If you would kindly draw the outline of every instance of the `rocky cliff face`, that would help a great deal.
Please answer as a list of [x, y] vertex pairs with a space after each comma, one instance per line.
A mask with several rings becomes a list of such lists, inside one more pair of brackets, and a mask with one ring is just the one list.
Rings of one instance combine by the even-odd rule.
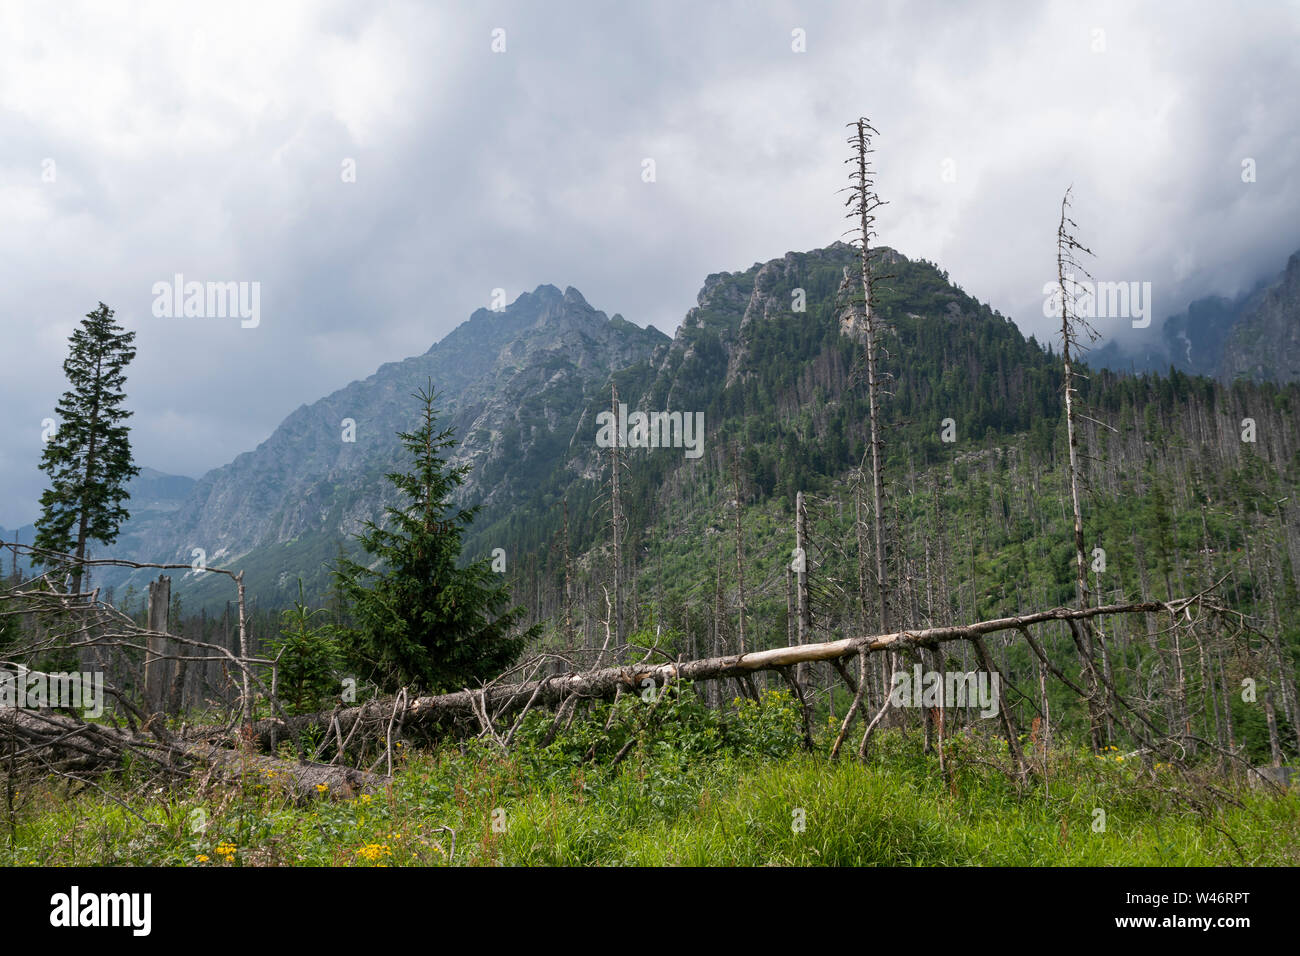
[[[151, 512], [132, 515], [113, 554], [142, 561], [190, 563], [193, 548], [202, 548], [210, 565], [227, 565], [257, 550], [340, 540], [358, 532], [366, 520], [379, 520], [394, 498], [385, 474], [406, 463], [396, 433], [415, 426], [413, 391], [431, 381], [441, 396], [442, 421], [455, 429], [459, 445], [454, 463], [473, 465], [460, 498], [493, 507], [508, 506], [512, 496], [526, 492], [519, 481], [500, 481], [505, 470], [521, 479], [562, 465], [584, 409], [613, 371], [649, 358], [669, 337], [591, 308], [578, 291], [542, 285], [499, 312], [479, 310], [425, 354], [382, 366], [375, 374], [294, 411], [258, 448], [203, 476], [161, 520]], [[317, 546], [312, 560], [332, 557], [334, 551]], [[125, 584], [125, 574], [108, 583]]]
[[[791, 252], [782, 257], [754, 265], [743, 272], [709, 274], [697, 298], [697, 305], [688, 312], [672, 343], [657, 366], [657, 380], [647, 399], [657, 408], [700, 408], [708, 405], [711, 394], [745, 376], [754, 326], [775, 317], [797, 315], [795, 290], [803, 290], [797, 302], [804, 310], [830, 307], [838, 286], [809, 282], [809, 276], [833, 274], [838, 283], [843, 268], [855, 269], [859, 253], [847, 243], [837, 242], [825, 248], [807, 252]], [[882, 268], [899, 259], [898, 253], [883, 247], [877, 255]], [[713, 374], [719, 362], [725, 363], [725, 377], [719, 378]]]
[[[209, 564], [243, 569], [252, 596], [281, 607], [295, 599], [300, 575], [309, 594], [323, 594], [329, 583], [328, 568], [341, 546], [396, 502], [385, 474], [408, 465], [396, 434], [415, 426], [414, 391], [431, 381], [440, 394], [441, 421], [456, 430], [455, 463], [470, 465], [460, 502], [483, 507], [465, 539], [465, 553], [475, 557], [507, 543], [515, 560], [529, 561], [551, 546], [561, 498], [571, 505], [574, 541], [603, 535], [602, 490], [607, 458], [596, 444], [596, 414], [609, 407], [611, 379], [631, 409], [703, 414], [709, 435], [751, 415], [793, 421], [811, 407], [810, 434], [826, 435], [825, 453], [806, 442], [753, 450], [751, 466], [766, 489], [797, 468], [818, 466], [809, 456], [844, 458], [852, 427], [828, 422], [843, 415], [850, 368], [843, 335], [855, 330], [842, 320], [849, 290], [841, 290], [845, 269], [858, 265], [854, 247], [837, 242], [824, 249], [786, 255], [743, 271], [710, 275], [674, 338], [593, 309], [576, 290], [541, 286], [500, 312], [480, 310], [423, 355], [384, 365], [376, 373], [296, 410], [256, 449], [209, 473], [165, 502], [133, 514], [112, 554], [140, 561], [191, 564], [194, 549], [202, 549]], [[880, 249], [881, 268], [893, 277], [881, 291], [880, 307], [904, 326], [898, 345], [924, 357], [922, 376], [945, 381], [970, 373], [975, 336], [1001, 342], [997, 362], [1018, 366], [1044, 358], [1009, 323], [953, 286], [937, 266]], [[628, 476], [646, 502], [695, 463], [681, 455], [645, 454]], [[186, 582], [186, 607], [219, 606], [231, 596], [228, 581], [210, 576]], [[103, 573], [99, 584], [140, 588], [151, 573]], [[924, 399], [902, 390], [900, 404]], [[1009, 402], [1025, 397], [1008, 385]]]
[[1227, 337], [1218, 369], [1218, 377], [1227, 383], [1243, 376], [1254, 380], [1281, 383], [1300, 380], [1300, 251], [1290, 257], [1285, 272], [1279, 280], [1252, 296], [1245, 305]]
[[1291, 256], [1283, 273], [1233, 300], [1215, 295], [1192, 302], [1184, 312], [1168, 317], [1161, 327], [1159, 341], [1143, 342], [1139, 348], [1111, 341], [1091, 352], [1087, 360], [1092, 364], [1121, 371], [1167, 373], [1171, 366], [1183, 372], [1208, 376], [1229, 384], [1237, 378], [1284, 383], [1300, 380], [1300, 251]]

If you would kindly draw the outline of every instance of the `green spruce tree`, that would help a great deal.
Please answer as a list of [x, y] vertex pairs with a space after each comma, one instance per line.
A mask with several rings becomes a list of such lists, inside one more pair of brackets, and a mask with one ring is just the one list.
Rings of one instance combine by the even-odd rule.
[[306, 603], [303, 582], [298, 578], [299, 595], [292, 608], [282, 611], [279, 636], [271, 640], [272, 653], [278, 660], [277, 692], [290, 713], [307, 713], [323, 709], [338, 692], [340, 686], [337, 672], [343, 664], [336, 623], [316, 618], [329, 613], [324, 609], [311, 610]]
[[404, 497], [403, 506], [387, 509], [387, 528], [369, 521], [357, 540], [374, 559], [373, 570], [344, 557], [337, 562], [336, 579], [349, 604], [353, 625], [344, 632], [344, 643], [353, 664], [387, 692], [405, 686], [438, 692], [462, 687], [499, 674], [515, 660], [527, 641], [538, 634], [538, 625], [519, 633], [516, 627], [526, 611], [521, 605], [504, 611], [510, 602], [509, 590], [486, 559], [458, 568], [464, 526], [472, 521], [477, 509], [455, 509], [449, 498], [464, 479], [469, 467], [451, 468], [441, 453], [455, 446], [452, 429], [439, 429], [433, 385], [414, 394], [422, 406], [420, 426], [413, 432], [398, 435], [412, 459], [411, 471], [386, 475]]
[[[113, 321], [113, 311], [101, 302], [96, 310], [88, 314], [70, 338], [70, 353], [63, 366], [70, 386], [57, 404], [58, 428], [46, 444], [39, 467], [50, 477], [51, 485], [41, 496], [34, 547], [74, 555], [77, 562], [72, 568], [72, 591], [80, 592], [87, 544], [90, 539], [111, 545], [128, 513], [122, 502], [130, 497], [125, 484], [140, 472], [133, 462], [126, 421], [132, 413], [124, 408], [125, 366], [135, 357], [134, 332], [127, 332]], [[41, 563], [52, 565], [58, 562], [49, 557]]]

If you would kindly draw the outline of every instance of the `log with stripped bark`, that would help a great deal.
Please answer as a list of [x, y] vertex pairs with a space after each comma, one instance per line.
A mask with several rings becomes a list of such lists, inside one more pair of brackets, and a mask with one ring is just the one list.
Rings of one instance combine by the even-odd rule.
[[495, 684], [438, 695], [411, 698], [397, 713], [392, 700], [374, 701], [355, 707], [285, 719], [268, 718], [254, 723], [251, 736], [264, 748], [271, 748], [300, 733], [311, 732], [345, 739], [356, 730], [358, 722], [378, 729], [391, 723], [395, 712], [406, 729], [434, 725], [490, 713], [494, 719], [530, 707], [555, 707], [572, 698], [601, 699], [680, 681], [700, 681], [741, 678], [759, 671], [783, 672], [799, 663], [833, 661], [905, 647], [931, 647], [957, 640], [974, 640], [988, 634], [1054, 621], [1078, 621], [1106, 615], [1163, 613], [1178, 614], [1200, 601], [1199, 597], [1173, 601], [1118, 604], [1079, 609], [1061, 608], [963, 625], [923, 628], [694, 660], [608, 667], [586, 672], [551, 676], [538, 680]]
[[[824, 661], [842, 665], [844, 659], [908, 647], [933, 648], [951, 641], [968, 640], [980, 650], [985, 667], [993, 667], [982, 642], [985, 634], [1018, 630], [1057, 677], [1079, 692], [1045, 656], [1027, 628], [1052, 621], [1076, 623], [1105, 615], [1168, 613], [1172, 618], [1188, 616], [1192, 607], [1216, 609], [1199, 595], [1178, 601], [1119, 604], [1077, 609], [1063, 608], [960, 625], [907, 630], [688, 661], [647, 662], [509, 683], [501, 682], [439, 695], [371, 701], [363, 705], [296, 717], [265, 719], [246, 726], [239, 741], [271, 752], [308, 734], [334, 748], [337, 763], [361, 741], [364, 753], [378, 737], [391, 765], [394, 737], [410, 730], [433, 734], [468, 719], [506, 746], [514, 731], [499, 736], [492, 722], [537, 707], [564, 709], [581, 700], [601, 700], [675, 683], [737, 678], [744, 682], [756, 671], [777, 671], [790, 680], [807, 718], [808, 706], [792, 670], [797, 664]], [[0, 765], [36, 767], [76, 777], [117, 769], [128, 752], [172, 777], [204, 775], [232, 783], [252, 773], [277, 780], [295, 796], [303, 799], [324, 792], [345, 796], [384, 786], [391, 778], [335, 764], [287, 760], [232, 746], [228, 729], [193, 729], [182, 739], [150, 724], [137, 731], [84, 722], [53, 711], [0, 710]], [[1016, 735], [1003, 706], [1004, 727], [1018, 763], [1024, 764], [1014, 744]], [[860, 753], [878, 718], [869, 724]], [[841, 738], [853, 718], [850, 713], [841, 731]], [[1141, 723], [1150, 724], [1142, 714], [1133, 714]]]
[[83, 780], [122, 769], [129, 755], [140, 770], [151, 770], [168, 779], [208, 779], [227, 784], [250, 780], [302, 800], [325, 795], [348, 797], [382, 788], [390, 778], [348, 767], [284, 759], [255, 752], [176, 738], [162, 732], [134, 732], [103, 724], [89, 723], [50, 710], [0, 709], [0, 772], [52, 774]]

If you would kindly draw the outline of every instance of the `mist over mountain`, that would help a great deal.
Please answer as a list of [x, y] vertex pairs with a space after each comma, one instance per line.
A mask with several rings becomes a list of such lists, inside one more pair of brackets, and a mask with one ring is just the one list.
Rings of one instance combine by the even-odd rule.
[[1300, 380], [1300, 251], [1290, 256], [1282, 273], [1258, 283], [1255, 288], [1232, 299], [1216, 295], [1194, 300], [1185, 311], [1169, 317], [1149, 333], [1136, 331], [1111, 339], [1088, 354], [1091, 364], [1120, 371], [1167, 373], [1171, 367], [1190, 374], [1204, 375], [1228, 383], [1240, 378], [1281, 383]]

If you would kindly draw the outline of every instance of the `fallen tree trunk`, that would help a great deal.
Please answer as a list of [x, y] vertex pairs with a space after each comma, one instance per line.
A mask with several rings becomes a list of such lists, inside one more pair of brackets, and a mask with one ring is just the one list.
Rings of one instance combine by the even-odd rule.
[[298, 801], [325, 795], [348, 797], [383, 787], [390, 778], [351, 768], [305, 761], [293, 761], [212, 744], [171, 738], [163, 732], [154, 735], [134, 733], [107, 725], [88, 723], [52, 711], [0, 708], [0, 771], [20, 774], [24, 772], [55, 773], [79, 779], [121, 769], [128, 753], [168, 778], [196, 777], [205, 769], [208, 777], [230, 785], [250, 777], [276, 791], [287, 792]]
[[[933, 647], [955, 640], [972, 640], [983, 635], [1053, 621], [1074, 621], [1109, 615], [1140, 613], [1179, 613], [1199, 599], [1195, 598], [1169, 602], [1156, 601], [1075, 609], [1063, 608], [961, 625], [916, 629], [688, 661], [609, 667], [589, 672], [557, 675], [539, 680], [497, 685], [411, 699], [398, 716], [409, 729], [442, 721], [470, 718], [489, 711], [495, 718], [529, 706], [553, 707], [570, 698], [604, 699], [676, 681], [716, 680], [764, 671], [779, 671], [799, 663], [842, 660], [860, 653], [869, 654], [904, 647]], [[311, 714], [285, 720], [271, 717], [254, 723], [252, 738], [268, 749], [302, 731], [330, 731], [348, 736], [358, 722], [387, 725], [396, 711], [392, 699], [326, 713]]]
[[347, 798], [358, 796], [362, 793], [381, 790], [392, 778], [350, 767], [307, 761], [289, 761], [261, 754], [238, 751], [214, 745], [176, 741], [174, 746], [188, 758], [213, 769], [222, 780], [230, 782], [248, 774], [257, 774], [260, 782], [268, 784], [273, 789], [290, 789], [294, 797], [300, 801], [324, 795]]

